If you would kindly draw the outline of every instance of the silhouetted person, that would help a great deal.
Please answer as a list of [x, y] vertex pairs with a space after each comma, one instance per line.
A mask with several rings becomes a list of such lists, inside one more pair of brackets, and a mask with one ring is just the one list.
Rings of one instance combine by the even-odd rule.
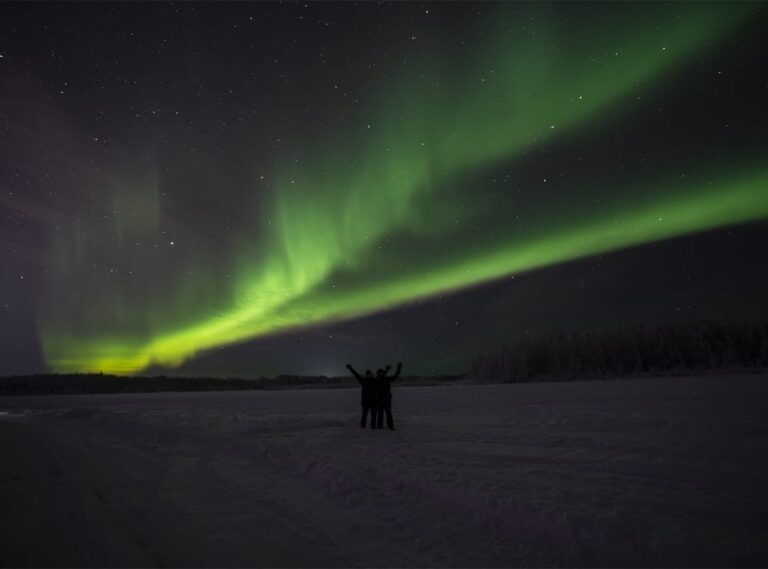
[[374, 384], [375, 409], [376, 415], [376, 422], [377, 428], [383, 428], [382, 424], [382, 420], [379, 416], [383, 411], [380, 401], [380, 391], [387, 382], [384, 378], [388, 375], [391, 365], [387, 365], [386, 367], [377, 369]]
[[384, 415], [386, 412], [387, 426], [390, 430], [395, 430], [393, 419], [391, 405], [392, 400], [391, 389], [391, 382], [398, 378], [401, 372], [402, 367], [402, 363], [398, 363], [395, 374], [391, 377], [387, 375], [391, 366], [387, 366], [384, 370], [378, 370], [376, 381], [376, 396], [377, 418], [376, 424], [378, 428], [383, 428], [383, 423]]
[[360, 426], [366, 428], [367, 417], [370, 411], [371, 423], [371, 429], [376, 428], [377, 411], [376, 406], [377, 401], [373, 375], [370, 370], [366, 370], [365, 375], [361, 376], [349, 363], [347, 367], [361, 385], [361, 398], [362, 414]]

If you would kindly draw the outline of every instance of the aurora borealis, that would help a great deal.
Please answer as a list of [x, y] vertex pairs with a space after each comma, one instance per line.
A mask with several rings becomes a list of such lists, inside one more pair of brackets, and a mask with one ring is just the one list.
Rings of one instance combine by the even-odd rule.
[[[291, 334], [408, 306], [487, 282], [604, 254], [737, 225], [763, 223], [768, 216], [768, 173], [759, 94], [740, 90], [739, 81], [766, 85], [755, 69], [732, 64], [739, 57], [758, 61], [764, 54], [750, 41], [766, 11], [761, 4], [435, 4], [204, 5], [100, 7], [87, 14], [88, 36], [67, 48], [46, 46], [45, 53], [68, 53], [61, 65], [24, 56], [20, 31], [44, 22], [65, 31], [84, 8], [12, 6], [0, 65], [10, 87], [2, 98], [9, 118], [3, 206], [16, 231], [33, 241], [37, 283], [27, 306], [46, 369], [137, 373], [152, 366], [172, 368], [229, 345]], [[677, 126], [660, 112], [666, 104], [691, 116]], [[16, 270], [4, 289], [11, 298], [20, 289]], [[727, 104], [703, 96], [726, 91]], [[435, 323], [417, 321], [426, 338]], [[83, 59], [98, 38], [99, 54]]]

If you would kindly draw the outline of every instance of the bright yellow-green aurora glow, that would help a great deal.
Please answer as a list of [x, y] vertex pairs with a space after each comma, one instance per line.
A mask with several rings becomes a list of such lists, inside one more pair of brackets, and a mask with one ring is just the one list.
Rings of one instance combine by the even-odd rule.
[[[465, 58], [458, 63], [438, 47], [426, 52], [390, 85], [370, 97], [364, 117], [339, 122], [313, 142], [292, 142], [272, 173], [270, 200], [254, 211], [260, 229], [242, 237], [222, 266], [208, 271], [229, 276], [203, 278], [207, 268], [198, 266], [159, 289], [152, 302], [133, 296], [129, 286], [116, 286], [99, 298], [81, 302], [76, 312], [52, 307], [71, 305], [88, 256], [88, 242], [76, 232], [56, 246], [51, 266], [61, 283], [40, 322], [45, 359], [55, 371], [137, 372], [153, 364], [175, 366], [202, 351], [289, 329], [360, 316], [442, 292], [578, 258], [768, 216], [768, 168], [756, 157], [740, 165], [689, 178], [641, 179], [632, 187], [609, 187], [596, 175], [593, 189], [606, 196], [597, 203], [550, 192], [551, 181], [531, 186], [533, 208], [504, 197], [488, 181], [487, 170], [505, 163], [513, 172], [528, 151], [550, 141], [588, 139], [595, 125], [606, 123], [671, 77], [675, 71], [738, 28], [749, 11], [739, 5], [659, 5], [624, 7], [614, 27], [583, 28], [540, 23], [537, 36], [520, 32], [514, 11], [499, 11]], [[157, 232], [157, 189], [143, 183], [141, 188], [115, 194], [119, 243]], [[540, 21], [548, 22], [547, 8], [528, 7]]]

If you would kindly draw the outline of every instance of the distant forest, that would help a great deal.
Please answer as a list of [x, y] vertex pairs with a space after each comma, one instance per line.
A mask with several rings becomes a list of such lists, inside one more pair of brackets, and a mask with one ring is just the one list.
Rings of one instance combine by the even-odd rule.
[[126, 377], [93, 373], [95, 374], [44, 374], [4, 377], [0, 378], [0, 395], [70, 394], [87, 393], [117, 393], [140, 392], [229, 390], [263, 388], [265, 380], [198, 378], [181, 378], [164, 376], [150, 377]]
[[[302, 376], [282, 375], [275, 378], [244, 379], [238, 378], [177, 377], [161, 376], [150, 377], [132, 376], [119, 376], [100, 374], [40, 374], [34, 375], [0, 377], [0, 395], [34, 395], [104, 393], [136, 393], [178, 391], [213, 391], [236, 390], [330, 388], [357, 387], [358, 383], [351, 377]], [[400, 377], [398, 383], [413, 385], [425, 385], [455, 381], [464, 376], [443, 376], [426, 378], [412, 377]]]
[[729, 323], [702, 321], [682, 324], [669, 324], [652, 327], [632, 327], [603, 332], [559, 333], [537, 338], [522, 338], [494, 352], [473, 358], [467, 376], [474, 379], [519, 382], [552, 379], [577, 379], [608, 376], [615, 377], [660, 374], [673, 374], [706, 371], [758, 370], [768, 368], [768, 322], [751, 322]]
[[[466, 375], [431, 377], [401, 377], [397, 383], [411, 385], [426, 385], [455, 382], [461, 380], [519, 382], [543, 380], [569, 380], [669, 374], [673, 375], [713, 371], [750, 371], [768, 369], [768, 322], [727, 323], [705, 321], [691, 323], [625, 328], [604, 332], [561, 333], [534, 338], [524, 337], [493, 352], [474, 358]], [[202, 391], [357, 387], [357, 382], [352, 377], [300, 376], [282, 375], [276, 378], [253, 379], [155, 376], [151, 377], [127, 377], [98, 374], [42, 374], [22, 376], [0, 377], [0, 396], [9, 395], [152, 392], [173, 391]]]

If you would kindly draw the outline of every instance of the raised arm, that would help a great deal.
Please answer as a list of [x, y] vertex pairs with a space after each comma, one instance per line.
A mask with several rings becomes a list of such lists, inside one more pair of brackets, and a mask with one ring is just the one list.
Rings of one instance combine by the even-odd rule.
[[346, 365], [346, 366], [357, 380], [362, 383], [362, 378], [358, 372], [349, 364]]
[[402, 367], [402, 363], [400, 362], [398, 362], [397, 368], [394, 374], [390, 379], [390, 381], [392, 381], [398, 378], [400, 375]]

